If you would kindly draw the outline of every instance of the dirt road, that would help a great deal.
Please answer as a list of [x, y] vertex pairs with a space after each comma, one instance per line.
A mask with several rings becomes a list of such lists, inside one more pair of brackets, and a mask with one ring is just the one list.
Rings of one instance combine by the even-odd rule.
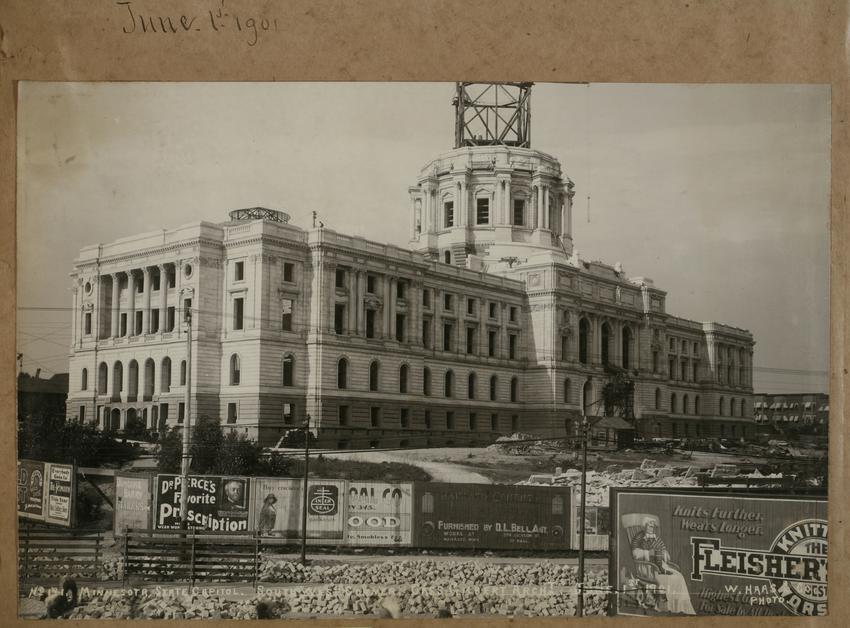
[[443, 482], [491, 484], [491, 480], [483, 475], [469, 470], [462, 465], [443, 462], [428, 461], [417, 459], [416, 450], [402, 453], [392, 452], [385, 452], [377, 450], [373, 452], [356, 452], [346, 453], [334, 452], [334, 456], [339, 459], [353, 460], [373, 463], [388, 462], [394, 462], [412, 465], [422, 469], [431, 475], [433, 481]]

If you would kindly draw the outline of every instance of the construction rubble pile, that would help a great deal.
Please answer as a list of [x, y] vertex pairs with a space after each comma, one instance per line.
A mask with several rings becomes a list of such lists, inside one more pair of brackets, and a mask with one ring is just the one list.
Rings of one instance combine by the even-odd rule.
[[[454, 615], [570, 616], [576, 613], [575, 567], [557, 564], [483, 564], [470, 561], [415, 561], [411, 562], [304, 566], [281, 559], [266, 563], [264, 578], [277, 584], [302, 583], [273, 586], [264, 585], [260, 594], [245, 587], [243, 595], [216, 595], [216, 588], [209, 588], [207, 595], [166, 588], [83, 589], [78, 605], [66, 615], [69, 619], [114, 618], [187, 619], [191, 618], [226, 619], [254, 619], [258, 617], [258, 604], [273, 617], [295, 617], [353, 615], [387, 616], [387, 608], [397, 607], [401, 616], [434, 616], [443, 609]], [[607, 570], [600, 568], [590, 570], [587, 577], [588, 592], [585, 605], [586, 614], [604, 614], [606, 607]], [[54, 594], [55, 590], [35, 587], [29, 595], [42, 600]]]
[[518, 432], [506, 436], [499, 437], [494, 444], [488, 446], [488, 448], [504, 454], [513, 455], [520, 455], [563, 454], [565, 445], [564, 440], [554, 439], [542, 439], [536, 435]]

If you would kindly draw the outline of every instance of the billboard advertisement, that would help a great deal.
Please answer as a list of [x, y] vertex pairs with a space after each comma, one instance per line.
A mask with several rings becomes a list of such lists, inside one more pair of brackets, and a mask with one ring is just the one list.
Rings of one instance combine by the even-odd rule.
[[146, 529], [150, 527], [151, 501], [150, 477], [141, 476], [128, 476], [116, 474], [115, 478], [114, 535], [122, 535], [126, 529]]
[[648, 489], [612, 489], [611, 505], [615, 544], [610, 555], [610, 579], [615, 591], [614, 613], [626, 615], [788, 615], [819, 616], [827, 613], [827, 503], [825, 498], [667, 490], [662, 493]]
[[411, 542], [411, 507], [412, 487], [411, 483], [395, 483], [348, 481], [345, 529], [347, 542], [356, 545], [400, 545], [409, 546]]
[[[249, 531], [248, 522], [248, 513], [249, 477], [214, 476], [188, 476], [188, 504], [187, 517], [189, 529], [234, 533], [245, 533]], [[169, 474], [156, 475], [155, 486], [154, 528], [160, 530], [181, 529], [180, 513], [181, 507], [182, 476]]]
[[[254, 478], [252, 488], [251, 529], [264, 536], [286, 539], [300, 539], [303, 497], [303, 481], [297, 479], [275, 478]], [[307, 526], [309, 533], [309, 539], [325, 541], [344, 541], [344, 511], [345, 482], [341, 480], [323, 480], [315, 479], [308, 481], [307, 508]]]
[[19, 460], [17, 464], [17, 510], [20, 517], [36, 520], [43, 521], [44, 517], [45, 489], [44, 491], [46, 463], [32, 460]]
[[46, 503], [45, 522], [68, 526], [72, 526], [73, 514], [74, 484], [75, 477], [74, 467], [69, 465], [46, 463], [46, 471], [47, 487], [45, 492], [46, 496]]
[[416, 482], [414, 486], [414, 523], [413, 544], [420, 547], [506, 549], [569, 549], [569, 520], [570, 489], [566, 487], [433, 483]]
[[[590, 551], [608, 551], [610, 512], [606, 497], [603, 503], [591, 503], [590, 496], [585, 506], [585, 542], [584, 549]], [[579, 487], [573, 486], [571, 492], [572, 498], [571, 505], [572, 515], [570, 527], [572, 532], [571, 537], [572, 549], [579, 549], [580, 543], [581, 492]]]

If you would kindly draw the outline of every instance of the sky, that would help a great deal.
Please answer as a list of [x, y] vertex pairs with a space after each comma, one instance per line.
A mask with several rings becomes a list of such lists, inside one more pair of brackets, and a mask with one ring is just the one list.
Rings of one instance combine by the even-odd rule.
[[[18, 117], [18, 347], [25, 372], [50, 374], [67, 371], [72, 297], [69, 273], [82, 246], [202, 220], [220, 222], [235, 208], [263, 206], [287, 211], [296, 225], [308, 228], [314, 209], [328, 228], [406, 247], [410, 203], [407, 190], [427, 161], [453, 148], [453, 83], [31, 83], [20, 85]], [[828, 384], [830, 129], [830, 87], [817, 85], [689, 85], [611, 84], [569, 85], [540, 83], [532, 88], [531, 145], [560, 159], [564, 172], [575, 184], [573, 237], [582, 259], [621, 262], [627, 275], [649, 277], [667, 293], [667, 312], [699, 321], [711, 320], [749, 329], [756, 339], [754, 381], [755, 392], [827, 392]]]

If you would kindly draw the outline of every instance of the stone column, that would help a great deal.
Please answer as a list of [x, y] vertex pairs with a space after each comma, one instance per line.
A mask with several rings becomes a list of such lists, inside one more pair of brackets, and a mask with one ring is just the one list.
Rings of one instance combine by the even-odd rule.
[[358, 284], [357, 301], [356, 305], [357, 309], [358, 334], [365, 337], [366, 331], [365, 293], [366, 285], [366, 271], [358, 271]]
[[132, 270], [127, 271], [128, 281], [128, 316], [127, 333], [128, 337], [135, 335], [135, 311], [136, 283], [134, 271]]
[[497, 349], [497, 356], [506, 359], [509, 354], [508, 340], [507, 323], [509, 315], [509, 306], [505, 304], [499, 304], [500, 314], [500, 335], [499, 346]]
[[398, 279], [395, 277], [389, 277], [389, 322], [388, 335], [387, 337], [394, 340], [396, 337], [395, 333], [396, 329], [396, 319], [397, 309], [396, 305], [397, 295], [397, 283]]
[[160, 278], [160, 295], [159, 332], [161, 336], [166, 331], [167, 316], [167, 295], [168, 291], [167, 284], [167, 268], [165, 264], [159, 264]]
[[151, 285], [150, 268], [146, 266], [142, 268], [143, 276], [143, 299], [142, 322], [142, 335], [149, 333], [151, 301]]
[[541, 229], [545, 228], [545, 210], [544, 191], [544, 187], [542, 184], [538, 184], [537, 189], [537, 221], [536, 228]]
[[391, 300], [390, 293], [390, 279], [388, 275], [383, 275], [383, 300], [382, 323], [382, 338], [391, 338], [389, 330], [390, 322], [390, 304]]
[[336, 295], [336, 275], [337, 267], [332, 264], [328, 264], [327, 268], [325, 289], [327, 292], [328, 306], [329, 310], [328, 317], [328, 324], [326, 330], [329, 333], [335, 333], [335, 317]]
[[508, 177], [505, 181], [505, 214], [504, 224], [513, 224], [513, 207], [511, 195], [511, 181]]
[[488, 329], [487, 322], [488, 320], [487, 303], [485, 299], [480, 299], [479, 312], [479, 328], [478, 351], [479, 356], [489, 356], [488, 349]]
[[112, 285], [111, 318], [111, 323], [110, 336], [114, 338], [118, 337], [120, 329], [119, 326], [120, 321], [119, 288], [118, 273], [111, 273]]
[[357, 332], [357, 294], [358, 272], [352, 269], [348, 278], [348, 308], [346, 326], [348, 335], [355, 335]]
[[442, 326], [441, 307], [439, 290], [435, 288], [431, 292], [431, 299], [433, 315], [432, 324], [432, 332], [431, 336], [432, 344], [432, 349], [437, 350], [442, 350]]
[[459, 215], [456, 219], [456, 223], [460, 226], [465, 227], [469, 224], [468, 207], [468, 190], [466, 180], [461, 183], [461, 195], [459, 211]]
[[503, 224], [503, 206], [502, 180], [497, 178], [493, 198], [493, 206], [490, 212], [490, 225], [499, 225]]

